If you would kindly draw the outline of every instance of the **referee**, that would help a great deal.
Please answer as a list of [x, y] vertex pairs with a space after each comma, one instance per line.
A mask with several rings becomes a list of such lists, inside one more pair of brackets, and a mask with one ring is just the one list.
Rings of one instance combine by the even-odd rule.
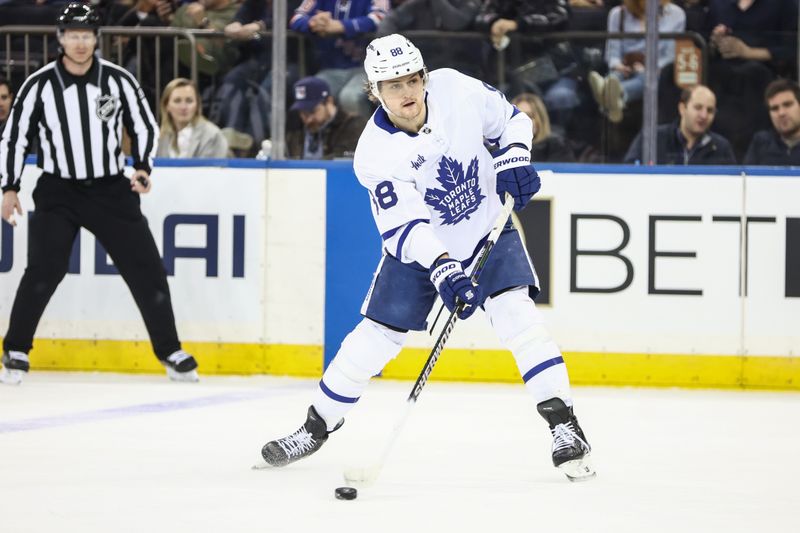
[[[108, 252], [131, 291], [144, 320], [155, 353], [173, 381], [198, 381], [196, 359], [183, 351], [177, 334], [165, 269], [141, 208], [139, 195], [150, 191], [150, 170], [157, 143], [157, 126], [139, 84], [126, 70], [95, 56], [99, 18], [90, 6], [71, 2], [57, 19], [57, 35], [61, 48], [59, 57], [30, 76], [19, 89], [0, 142], [0, 186], [3, 192], [2, 218], [15, 226], [14, 214], [23, 215], [17, 194], [29, 139], [38, 134], [38, 165], [43, 171], [33, 193], [36, 209], [30, 219], [28, 263], [17, 291], [3, 345], [1, 382], [19, 384], [29, 369], [28, 356], [39, 321], [50, 298], [65, 275], [73, 242], [81, 226], [92, 232]], [[122, 174], [125, 160], [121, 144], [123, 127], [130, 136], [135, 170], [130, 180]]]

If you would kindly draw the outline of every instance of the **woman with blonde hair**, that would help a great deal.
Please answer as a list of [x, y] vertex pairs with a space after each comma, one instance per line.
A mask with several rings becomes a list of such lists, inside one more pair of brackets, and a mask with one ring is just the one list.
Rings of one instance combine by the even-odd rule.
[[[622, 120], [625, 107], [631, 102], [641, 100], [644, 92], [644, 63], [645, 39], [641, 38], [631, 39], [608, 39], [606, 45], [606, 59], [610, 74], [604, 78], [593, 70], [589, 75], [589, 82], [593, 95], [599, 106], [611, 122], [618, 122]], [[623, 4], [613, 8], [609, 11], [606, 30], [610, 33], [637, 33], [646, 31], [646, 8], [647, 0], [623, 0]], [[686, 15], [682, 8], [666, 0], [661, 0], [658, 15], [658, 33], [675, 33], [684, 32], [686, 25]], [[675, 50], [674, 39], [661, 39], [658, 44], [657, 59], [657, 67], [659, 71], [668, 64], [674, 61]]]
[[543, 100], [538, 96], [532, 93], [524, 92], [513, 98], [511, 102], [517, 109], [531, 118], [533, 125], [534, 138], [531, 153], [533, 162], [575, 162], [575, 157], [573, 151], [565, 140], [551, 131], [549, 115]]
[[198, 90], [192, 81], [185, 78], [176, 78], [169, 82], [165, 88], [160, 102], [161, 120], [160, 135], [157, 156], [172, 158], [224, 158], [228, 156], [228, 142], [218, 127], [203, 116]]

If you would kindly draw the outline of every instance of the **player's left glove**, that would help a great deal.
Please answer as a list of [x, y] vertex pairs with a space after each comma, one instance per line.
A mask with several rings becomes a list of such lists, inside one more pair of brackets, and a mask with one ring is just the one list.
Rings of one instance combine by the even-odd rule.
[[447, 309], [452, 312], [460, 303], [464, 304], [458, 314], [458, 318], [463, 320], [472, 315], [481, 301], [479, 287], [473, 284], [465, 274], [459, 261], [451, 258], [441, 258], [434, 262], [430, 269], [430, 279], [439, 293]]
[[514, 211], [520, 211], [541, 187], [541, 180], [532, 164], [530, 151], [523, 145], [513, 144], [494, 153], [494, 167], [497, 177], [496, 192], [503, 198], [505, 192], [509, 192], [514, 198]]

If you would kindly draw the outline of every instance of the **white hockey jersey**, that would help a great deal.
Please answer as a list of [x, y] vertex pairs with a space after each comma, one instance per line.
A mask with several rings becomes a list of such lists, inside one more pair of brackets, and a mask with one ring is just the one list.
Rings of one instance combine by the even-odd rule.
[[[442, 252], [462, 261], [470, 258], [481, 240], [489, 233], [502, 205], [496, 191], [496, 177], [493, 167], [493, 158], [486, 148], [484, 141], [503, 147], [513, 143], [523, 144], [530, 149], [532, 142], [532, 125], [530, 119], [507, 101], [503, 94], [489, 85], [451, 69], [440, 69], [430, 73], [425, 99], [427, 110], [426, 122], [417, 135], [395, 128], [384, 109], [379, 108], [366, 126], [359, 140], [354, 157], [354, 169], [359, 182], [369, 190], [375, 222], [382, 236], [386, 252], [407, 263], [416, 261], [427, 268]], [[415, 246], [414, 232], [430, 229], [442, 246]]]

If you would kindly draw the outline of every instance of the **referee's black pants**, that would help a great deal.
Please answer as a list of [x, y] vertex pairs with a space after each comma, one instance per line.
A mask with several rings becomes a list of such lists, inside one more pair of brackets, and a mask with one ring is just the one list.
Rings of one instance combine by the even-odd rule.
[[162, 360], [181, 348], [176, 329], [166, 272], [148, 225], [140, 209], [139, 195], [130, 189], [130, 180], [121, 175], [91, 180], [69, 180], [43, 174], [33, 193], [36, 211], [31, 214], [28, 248], [28, 262], [17, 291], [10, 318], [9, 328], [3, 342], [3, 349], [28, 353], [32, 347], [33, 337], [44, 310], [55, 290], [67, 272], [72, 245], [81, 226], [95, 235], [106, 250], [129, 288], [142, 315], [156, 356]]

